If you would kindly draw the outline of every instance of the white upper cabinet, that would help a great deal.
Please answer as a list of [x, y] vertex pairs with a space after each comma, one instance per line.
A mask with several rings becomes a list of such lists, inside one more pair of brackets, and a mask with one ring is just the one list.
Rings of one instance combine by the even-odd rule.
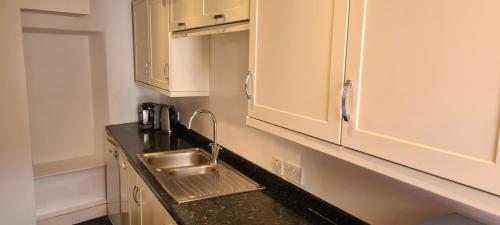
[[172, 19], [171, 30], [181, 30], [198, 26], [200, 26], [200, 22], [203, 12], [203, 4], [202, 0], [172, 0]]
[[249, 0], [172, 0], [172, 16], [173, 20], [171, 25], [173, 31], [197, 28], [247, 20], [249, 19]]
[[249, 0], [203, 0], [203, 14], [206, 18], [206, 19], [212, 25], [240, 21], [249, 19]]
[[[499, 149], [500, 63], [500, 1], [489, 0], [483, 1], [448, 0], [444, 1], [422, 0], [389, 1], [350, 0], [348, 49], [346, 67], [346, 80], [352, 81], [352, 92], [347, 93], [346, 111], [352, 120], [344, 123], [342, 134], [342, 145], [419, 170], [496, 194], [500, 195], [500, 154]], [[302, 29], [306, 25], [296, 25]]]
[[251, 2], [250, 39], [250, 47], [249, 68], [251, 75], [247, 80], [249, 84], [249, 117], [334, 143], [340, 143], [340, 95], [342, 88], [344, 69], [346, 30], [347, 4], [345, 0], [330, 1], [318, 0], [305, 1], [299, 0], [256, 0]]
[[133, 2], [133, 19], [134, 41], [134, 52], [135, 74], [135, 80], [145, 83], [150, 83], [149, 68], [150, 63], [149, 62], [149, 28], [148, 9], [149, 9], [147, 0]]
[[205, 37], [190, 37], [176, 40], [172, 39], [170, 29], [170, 7], [169, 0], [139, 0], [133, 2], [134, 47], [135, 67], [135, 80], [152, 88], [167, 96], [174, 97], [201, 96], [207, 96], [209, 89], [208, 77], [209, 75], [208, 65], [209, 59], [209, 39]]
[[150, 67], [151, 67], [151, 84], [161, 89], [169, 90], [169, 77], [170, 71], [169, 60], [170, 50], [169, 11], [169, 7], [166, 0], [149, 0], [150, 24], [151, 57]]

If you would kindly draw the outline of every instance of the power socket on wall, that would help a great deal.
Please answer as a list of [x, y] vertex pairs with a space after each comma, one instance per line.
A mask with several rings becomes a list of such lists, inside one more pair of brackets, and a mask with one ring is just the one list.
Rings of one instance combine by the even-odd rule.
[[284, 177], [288, 180], [299, 185], [302, 185], [302, 169], [300, 166], [293, 164], [289, 162], [285, 162], [284, 165]]
[[279, 158], [275, 157], [273, 157], [272, 160], [272, 169], [273, 173], [274, 173], [281, 176], [282, 174], [283, 176], [283, 160]]

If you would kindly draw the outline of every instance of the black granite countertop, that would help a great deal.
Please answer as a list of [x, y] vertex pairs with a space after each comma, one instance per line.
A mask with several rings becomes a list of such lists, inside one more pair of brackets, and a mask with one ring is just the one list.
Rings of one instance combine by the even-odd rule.
[[267, 188], [262, 190], [184, 203], [176, 203], [154, 178], [154, 177], [140, 161], [136, 154], [151, 152], [168, 151], [196, 147], [208, 149], [209, 140], [194, 132], [189, 131], [181, 125], [170, 135], [159, 132], [143, 132], [138, 129], [137, 123], [128, 123], [126, 124], [113, 125], [106, 127], [107, 132], [121, 148], [124, 154], [136, 171], [143, 179], [166, 209], [179, 225], [218, 225], [225, 224], [248, 225], [260, 224], [273, 225], [281, 225], [296, 224], [300, 225], [321, 224], [367, 224], [362, 221], [291, 184], [235, 154], [229, 150], [223, 149], [220, 154], [220, 159]]

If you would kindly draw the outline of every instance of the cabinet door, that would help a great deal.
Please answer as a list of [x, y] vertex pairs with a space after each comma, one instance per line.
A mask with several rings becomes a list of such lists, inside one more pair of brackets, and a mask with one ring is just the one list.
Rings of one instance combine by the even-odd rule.
[[124, 157], [120, 154], [119, 160], [120, 168], [119, 176], [120, 182], [120, 204], [121, 214], [120, 225], [130, 225], [130, 222], [129, 205], [132, 201], [129, 201], [129, 178], [128, 169], [132, 169], [125, 157]]
[[107, 149], [105, 157], [106, 157], [106, 198], [107, 202], [108, 216], [110, 220], [113, 224], [120, 224], [120, 193], [119, 186], [120, 182], [119, 177], [118, 152], [118, 148], [112, 143], [108, 140], [106, 143], [106, 149]]
[[404, 0], [400, 1], [382, 0], [375, 1], [361, 0], [351, 0], [346, 75], [346, 79], [352, 81], [352, 91], [348, 97], [347, 111], [352, 119], [344, 125], [342, 135], [342, 145], [413, 168], [496, 194], [500, 194], [500, 169], [498, 143], [499, 138], [500, 78], [500, 21], [500, 1], [486, 1], [474, 2], [462, 0], [435, 1], [431, 0]]
[[[130, 199], [129, 204], [130, 225], [142, 225], [141, 199], [142, 199], [141, 192], [141, 188], [139, 183], [140, 179], [140, 178], [136, 173], [133, 168], [130, 167], [130, 169], [128, 169], [128, 175], [129, 173], [128, 180], [129, 186], [128, 191], [128, 195], [129, 193], [128, 199]], [[143, 224], [146, 225], [148, 224]]]
[[149, 58], [150, 58], [149, 51], [150, 47], [149, 42], [149, 33], [148, 10], [148, 0], [143, 0], [141, 1], [133, 1], [133, 9], [134, 49], [135, 78], [136, 81], [138, 81], [149, 84], [150, 82], [149, 69], [150, 71]]
[[156, 198], [156, 197], [145, 183], [141, 179], [140, 183], [141, 191], [142, 222], [142, 224], [147, 225], [175, 225], [176, 223], [164, 209], [160, 202]]
[[202, 0], [172, 0], [172, 22], [171, 26], [172, 30], [181, 30], [200, 26], [200, 20], [202, 16]]
[[208, 21], [208, 25], [216, 24], [221, 23], [226, 23], [245, 20], [249, 20], [249, 0], [203, 0], [203, 14]]
[[141, 202], [142, 220], [142, 224], [145, 225], [155, 225], [154, 223], [155, 209], [156, 205], [155, 202], [156, 200], [154, 195], [149, 189], [143, 181], [141, 180], [139, 183], [141, 191]]
[[156, 225], [175, 225], [177, 224], [173, 218], [170, 215], [164, 208], [159, 201], [156, 200], [155, 203], [155, 212], [153, 224]]
[[256, 0], [251, 2], [250, 39], [250, 71], [253, 75], [253, 89], [248, 112], [250, 117], [280, 126], [334, 143], [339, 143], [340, 133], [340, 94], [343, 80], [347, 8], [346, 0], [331, 1], [317, 0], [308, 1], [296, 0]]
[[169, 45], [170, 41], [169, 20], [169, 6], [166, 0], [148, 0], [149, 10], [150, 27], [151, 59], [150, 67], [151, 69], [151, 84], [161, 89], [169, 90]]

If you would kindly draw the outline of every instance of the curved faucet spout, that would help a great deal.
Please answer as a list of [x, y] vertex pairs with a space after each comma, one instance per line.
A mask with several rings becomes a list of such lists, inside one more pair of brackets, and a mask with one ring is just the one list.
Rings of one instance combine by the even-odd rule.
[[192, 123], [195, 117], [200, 114], [207, 114], [211, 116], [213, 127], [213, 141], [210, 145], [212, 152], [213, 163], [216, 164], [218, 163], [218, 155], [221, 148], [217, 143], [217, 121], [215, 116], [211, 111], [203, 109], [199, 109], [201, 110], [196, 110], [190, 118], [189, 121], [188, 125], [188, 129], [191, 129], [192, 125]]

